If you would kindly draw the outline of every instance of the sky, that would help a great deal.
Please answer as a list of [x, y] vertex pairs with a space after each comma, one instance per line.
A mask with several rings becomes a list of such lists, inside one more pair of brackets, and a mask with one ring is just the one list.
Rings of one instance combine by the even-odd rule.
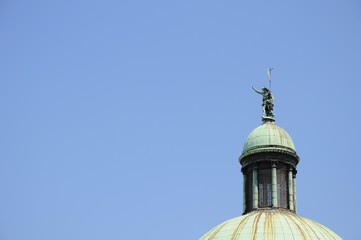
[[242, 214], [242, 176], [238, 159], [248, 134], [261, 123], [261, 97], [252, 91], [251, 87], [260, 88], [268, 84], [266, 69], [273, 66], [272, 89], [275, 99], [276, 123], [293, 137], [300, 160], [297, 177], [297, 206], [299, 215], [315, 220], [328, 227], [345, 239], [359, 239], [361, 204], [360, 175], [361, 159], [360, 154], [361, 116], [359, 102], [361, 83], [361, 4], [360, 0], [280, 1], [205, 0], [193, 1], [80, 0], [46, 1], [1, 0], [0, 8], [0, 240], [66, 240], [161, 239], [184, 240], [198, 239], [209, 230], [224, 221]]

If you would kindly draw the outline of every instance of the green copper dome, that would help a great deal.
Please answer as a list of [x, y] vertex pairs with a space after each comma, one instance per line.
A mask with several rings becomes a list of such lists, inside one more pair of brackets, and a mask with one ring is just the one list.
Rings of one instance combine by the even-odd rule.
[[297, 167], [299, 160], [294, 143], [288, 133], [282, 128], [276, 125], [273, 112], [274, 103], [274, 99], [270, 90], [264, 87], [261, 92], [253, 88], [255, 92], [262, 95], [262, 103], [263, 113], [262, 118], [263, 124], [252, 131], [246, 139], [242, 153], [239, 159], [243, 176], [243, 215], [229, 220], [215, 227], [199, 239], [202, 240], [294, 240], [337, 240], [341, 239], [338, 235], [324, 226], [316, 222], [300, 216], [296, 214], [296, 181]]
[[287, 132], [282, 128], [277, 125], [273, 122], [265, 122], [260, 126], [254, 129], [249, 135], [244, 145], [242, 154], [240, 158], [242, 158], [248, 155], [259, 152], [277, 151], [281, 151], [289, 153], [296, 156], [296, 151], [295, 146], [291, 138]]
[[215, 227], [199, 239], [202, 240], [238, 240], [253, 239], [276, 240], [287, 240], [291, 239], [296, 240], [315, 240], [319, 239], [326, 240], [337, 240], [341, 238], [328, 228], [312, 220], [301, 217], [289, 211], [281, 210], [263, 210], [259, 211], [254, 211], [242, 216], [231, 219]]

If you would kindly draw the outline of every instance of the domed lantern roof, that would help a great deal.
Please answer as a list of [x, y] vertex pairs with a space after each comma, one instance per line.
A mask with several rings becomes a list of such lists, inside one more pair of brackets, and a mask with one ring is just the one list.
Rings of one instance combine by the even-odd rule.
[[282, 128], [277, 125], [273, 122], [265, 122], [260, 126], [256, 128], [250, 133], [245, 142], [242, 153], [240, 157], [240, 161], [247, 156], [253, 154], [263, 152], [282, 152], [290, 154], [298, 158], [296, 153], [296, 149], [293, 141], [289, 134]]
[[287, 132], [282, 128], [278, 126], [274, 123], [267, 122], [258, 127], [251, 132], [247, 138], [243, 150], [243, 154], [250, 151], [255, 148], [272, 146], [280, 148], [284, 148], [295, 152], [296, 150], [293, 141]]

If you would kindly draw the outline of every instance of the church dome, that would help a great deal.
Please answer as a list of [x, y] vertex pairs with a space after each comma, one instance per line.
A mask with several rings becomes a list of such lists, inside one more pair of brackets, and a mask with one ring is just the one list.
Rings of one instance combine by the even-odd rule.
[[241, 159], [248, 155], [255, 153], [261, 152], [278, 151], [285, 152], [296, 156], [296, 150], [293, 141], [287, 132], [282, 128], [277, 125], [273, 122], [265, 122], [260, 126], [256, 128], [250, 133], [245, 142], [242, 154], [240, 158]]
[[246, 139], [242, 153], [239, 160], [243, 177], [243, 215], [229, 220], [217, 226], [200, 238], [200, 240], [287, 240], [291, 239], [296, 240], [337, 240], [341, 238], [332, 231], [319, 223], [297, 215], [296, 184], [297, 167], [299, 160], [293, 140], [285, 130], [275, 124], [274, 114], [272, 113], [274, 104], [272, 94], [269, 89], [263, 87], [261, 92], [253, 88], [258, 93], [263, 97], [262, 101], [263, 113], [262, 118], [263, 124], [252, 131]]
[[250, 239], [285, 240], [293, 239], [296, 240], [309, 240], [324, 239], [331, 240], [342, 239], [328, 228], [312, 220], [298, 216], [297, 214], [284, 210], [260, 210], [258, 211], [253, 211], [247, 214], [229, 220], [215, 227], [199, 239], [202, 240], [237, 240]]

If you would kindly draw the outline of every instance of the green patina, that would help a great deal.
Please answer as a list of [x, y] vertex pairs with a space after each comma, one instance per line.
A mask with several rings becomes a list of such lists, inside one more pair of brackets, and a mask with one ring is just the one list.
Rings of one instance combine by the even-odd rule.
[[253, 130], [249, 135], [244, 145], [243, 151], [241, 157], [242, 158], [250, 154], [260, 151], [265, 151], [263, 152], [272, 151], [284, 151], [288, 152], [292, 154], [296, 154], [295, 146], [291, 138], [287, 132], [282, 128], [277, 125], [273, 122], [265, 122], [265, 123]]

